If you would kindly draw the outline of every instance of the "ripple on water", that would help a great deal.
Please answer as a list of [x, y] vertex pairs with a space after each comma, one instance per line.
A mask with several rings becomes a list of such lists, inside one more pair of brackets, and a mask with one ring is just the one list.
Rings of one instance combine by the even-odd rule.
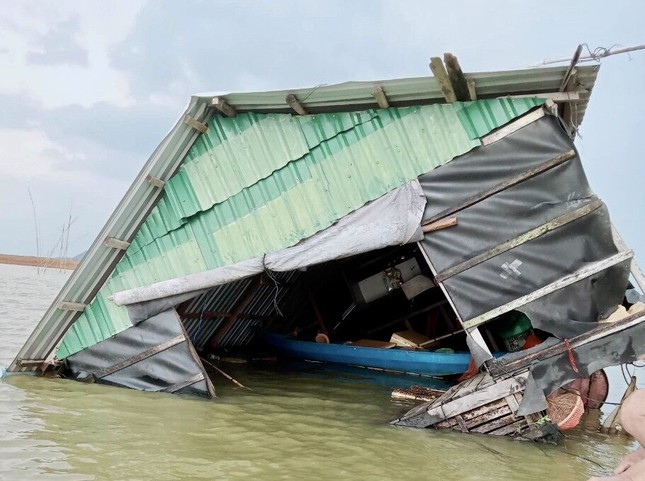
[[[386, 424], [408, 408], [389, 401], [390, 387], [401, 380], [372, 373], [349, 373], [314, 367], [292, 370], [279, 366], [253, 370], [238, 368], [233, 374], [254, 390], [236, 390], [219, 378], [214, 378], [220, 399], [209, 401], [159, 394], [149, 394], [116, 388], [52, 379], [13, 377], [0, 385], [0, 480], [45, 479], [68, 481], [99, 479], [122, 480], [211, 479], [296, 480], [440, 479], [445, 480], [584, 480], [593, 474], [605, 473], [632, 444], [622, 438], [607, 438], [595, 433], [597, 423], [574, 430], [563, 446], [554, 447], [434, 431], [401, 429]], [[0, 265], [0, 363], [5, 365], [13, 358], [67, 277], [58, 273], [36, 276], [35, 269]]]

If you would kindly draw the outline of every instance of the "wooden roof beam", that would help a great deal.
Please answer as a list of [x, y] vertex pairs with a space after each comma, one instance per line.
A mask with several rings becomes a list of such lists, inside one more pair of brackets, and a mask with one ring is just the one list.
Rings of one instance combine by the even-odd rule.
[[193, 117], [187, 114], [183, 116], [183, 122], [192, 128], [202, 133], [204, 133], [208, 131], [208, 126], [205, 124], [199, 121]]
[[381, 85], [375, 85], [372, 90], [372, 95], [376, 100], [378, 104], [381, 109], [386, 109], [390, 107], [388, 100], [384, 91]]
[[445, 99], [449, 103], [456, 102], [457, 98], [452, 85], [448, 74], [440, 57], [432, 57], [430, 63], [430, 68], [441, 89]]
[[237, 112], [235, 108], [229, 104], [227, 102], [224, 98], [220, 97], [213, 97], [211, 100], [211, 105], [221, 112], [223, 114], [228, 117], [236, 117]]
[[307, 115], [309, 114], [305, 107], [302, 104], [295, 94], [288, 94], [286, 97], [286, 101], [289, 106], [299, 115]]
[[460, 101], [466, 101], [471, 100], [468, 84], [456, 56], [450, 53], [444, 53], [444, 61], [447, 71], [448, 76], [457, 100]]

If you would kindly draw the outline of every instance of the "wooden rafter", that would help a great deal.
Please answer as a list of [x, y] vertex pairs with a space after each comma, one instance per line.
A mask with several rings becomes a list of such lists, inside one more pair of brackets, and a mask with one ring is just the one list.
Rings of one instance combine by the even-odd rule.
[[152, 175], [147, 175], [145, 181], [154, 186], [161, 189], [165, 187], [165, 183], [163, 180]]
[[308, 115], [308, 111], [306, 109], [302, 104], [295, 94], [288, 94], [286, 97], [286, 101], [289, 106], [299, 115]]
[[243, 298], [236, 306], [228, 318], [213, 336], [209, 344], [212, 349], [218, 346], [220, 342], [237, 321], [244, 310], [252, 301], [262, 286], [263, 282], [263, 275], [258, 275], [253, 280], [246, 290]]
[[372, 90], [372, 95], [376, 100], [380, 108], [385, 109], [389, 108], [389, 103], [385, 93], [381, 85], [375, 85]]
[[432, 57], [430, 63], [430, 68], [441, 89], [446, 101], [449, 103], [455, 102], [457, 98], [453, 88], [448, 74], [440, 57]]
[[192, 128], [202, 133], [204, 133], [208, 131], [208, 126], [205, 124], [199, 121], [193, 117], [187, 114], [183, 116], [183, 122]]
[[466, 101], [471, 100], [467, 82], [458, 61], [457, 57], [450, 53], [444, 53], [444, 61], [449, 79], [456, 97], [456, 100], [461, 101]]
[[130, 245], [130, 243], [113, 237], [107, 237], [104, 242], [104, 244], [108, 247], [120, 250], [127, 250], [127, 249]]
[[237, 113], [236, 109], [227, 102], [224, 98], [220, 97], [214, 97], [211, 101], [211, 105], [221, 112], [223, 114], [228, 117], [235, 117]]

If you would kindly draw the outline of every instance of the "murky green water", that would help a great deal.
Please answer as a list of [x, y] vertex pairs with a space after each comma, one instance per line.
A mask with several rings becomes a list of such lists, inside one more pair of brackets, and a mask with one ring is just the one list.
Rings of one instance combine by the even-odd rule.
[[[226, 369], [251, 389], [234, 388], [223, 378], [214, 378], [220, 399], [209, 401], [66, 381], [22, 376], [0, 381], [0, 480], [190, 480], [194, 479], [317, 480], [407, 479], [412, 480], [581, 480], [607, 472], [634, 444], [627, 438], [598, 435], [598, 416], [589, 416], [581, 427], [569, 432], [562, 446], [544, 446], [485, 437], [390, 427], [387, 422], [411, 407], [390, 401], [391, 387], [402, 382], [418, 383], [420, 379], [357, 371], [337, 371], [311, 364], [303, 368], [266, 364], [262, 366], [231, 366]], [[7, 366], [68, 275], [51, 270], [37, 276], [35, 269], [0, 265], [0, 365]], [[610, 400], [620, 397], [625, 386], [619, 371], [613, 371]]]

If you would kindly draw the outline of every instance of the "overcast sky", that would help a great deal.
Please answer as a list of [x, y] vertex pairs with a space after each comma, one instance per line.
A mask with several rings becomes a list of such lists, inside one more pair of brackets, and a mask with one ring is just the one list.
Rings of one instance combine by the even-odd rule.
[[[525, 67], [547, 60], [571, 56], [577, 45], [585, 42], [592, 48], [645, 43], [645, 4], [638, 2], [543, 1], [539, 2], [499, 1], [476, 2], [386, 1], [158, 1], [38, 1], [0, 0], [0, 253], [36, 254], [35, 228], [29, 191], [33, 198], [40, 234], [40, 254], [58, 254], [62, 227], [73, 218], [68, 250], [71, 256], [87, 249], [145, 161], [184, 109], [191, 94], [203, 91], [265, 90], [364, 80], [430, 75], [428, 59], [448, 51], [457, 55], [465, 72]], [[645, 101], [645, 51], [605, 59], [577, 142], [591, 185], [608, 205], [614, 222], [645, 264], [644, 194], [645, 165], [642, 148]]]

